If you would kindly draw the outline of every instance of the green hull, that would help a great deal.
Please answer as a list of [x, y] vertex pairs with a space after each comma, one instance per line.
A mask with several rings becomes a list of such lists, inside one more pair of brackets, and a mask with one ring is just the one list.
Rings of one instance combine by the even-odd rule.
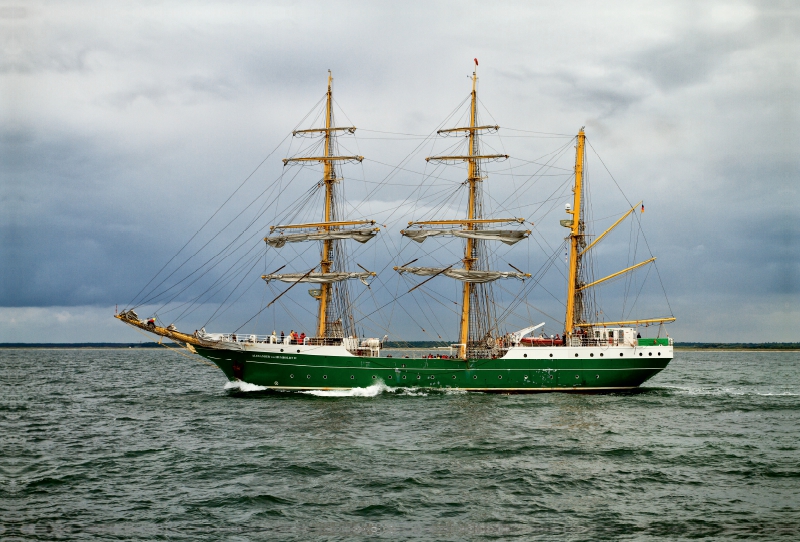
[[197, 347], [197, 352], [217, 364], [230, 381], [240, 381], [275, 390], [335, 390], [367, 387], [380, 382], [389, 387], [414, 387], [489, 392], [530, 392], [545, 391], [600, 392], [635, 388], [665, 368], [672, 357], [672, 348], [639, 347], [620, 357], [600, 357], [565, 348], [561, 351], [575, 352], [575, 358], [559, 359], [533, 359], [533, 355], [548, 356], [552, 349], [538, 352], [536, 347], [531, 349], [531, 357], [524, 359], [475, 359], [466, 361], [455, 359], [336, 356], [218, 350]]

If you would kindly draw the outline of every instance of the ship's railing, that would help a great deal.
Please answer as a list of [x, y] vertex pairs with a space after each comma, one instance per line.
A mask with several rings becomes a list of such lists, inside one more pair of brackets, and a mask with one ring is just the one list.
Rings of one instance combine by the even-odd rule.
[[636, 342], [626, 341], [622, 338], [608, 338], [604, 339], [600, 338], [580, 337], [572, 337], [569, 341], [569, 345], [573, 347], [590, 347], [588, 346], [597, 347], [636, 346]]
[[221, 340], [226, 342], [249, 343], [272, 343], [276, 344], [280, 343], [280, 338], [275, 336], [267, 335], [260, 335], [241, 333], [223, 333], [221, 334], [209, 334], [212, 336], [217, 337]]
[[341, 345], [344, 339], [340, 338], [323, 338], [305, 337], [301, 340], [292, 340], [289, 335], [285, 335], [282, 340], [279, 335], [260, 335], [241, 333], [223, 333], [210, 335], [226, 342], [251, 343], [261, 343], [291, 345], [336, 346]]
[[452, 350], [447, 347], [408, 347], [406, 348], [400, 347], [382, 349], [385, 356], [390, 358], [405, 359], [458, 359], [458, 349]]
[[557, 339], [553, 338], [535, 338], [535, 341], [523, 341], [513, 346], [518, 347], [524, 347], [561, 346], [563, 345], [563, 340], [560, 338]]
[[343, 346], [352, 353], [360, 356], [375, 357], [379, 356], [380, 344], [376, 339], [361, 339], [354, 337], [341, 338], [329, 337], [305, 337], [301, 339], [292, 339], [287, 334], [282, 339], [277, 335], [260, 335], [241, 333], [225, 333], [221, 334], [207, 334], [206, 336], [214, 340], [244, 344], [255, 344], [260, 343], [290, 345], [319, 346]]

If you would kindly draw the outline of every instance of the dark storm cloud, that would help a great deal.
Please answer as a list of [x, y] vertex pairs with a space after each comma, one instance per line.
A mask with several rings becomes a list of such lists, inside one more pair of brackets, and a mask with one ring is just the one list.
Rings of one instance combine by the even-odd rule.
[[4, 287], [0, 293], [0, 305], [15, 307], [107, 303], [140, 279], [135, 273], [136, 263], [148, 260], [164, 250], [146, 227], [121, 205], [109, 204], [114, 194], [124, 198], [127, 191], [107, 182], [109, 178], [119, 180], [118, 168], [128, 157], [88, 139], [61, 137], [41, 141], [35, 134], [17, 133], [4, 137], [5, 147], [15, 158], [4, 162], [6, 178], [3, 194], [3, 207], [14, 219], [3, 222], [3, 257], [0, 261], [0, 273]]

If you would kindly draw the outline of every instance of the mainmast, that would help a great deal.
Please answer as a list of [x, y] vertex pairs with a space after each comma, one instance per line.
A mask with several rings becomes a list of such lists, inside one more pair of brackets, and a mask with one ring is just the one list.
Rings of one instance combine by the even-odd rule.
[[[331, 227], [329, 223], [332, 219], [331, 215], [333, 194], [333, 185], [336, 181], [333, 161], [329, 159], [334, 154], [332, 149], [333, 139], [331, 134], [332, 116], [332, 74], [329, 69], [328, 76], [324, 141], [324, 175], [323, 179], [325, 186], [325, 203], [324, 220], [326, 224], [323, 229], [329, 232]], [[327, 310], [331, 284], [321, 284], [321, 289], [318, 308], [318, 316], [317, 337], [326, 337]], [[331, 269], [332, 257], [332, 239], [324, 239], [322, 249], [320, 267], [322, 273], [329, 273]]]
[[[481, 173], [480, 161], [506, 159], [509, 155], [484, 155], [480, 153], [479, 134], [484, 131], [498, 131], [500, 126], [478, 126], [477, 109], [477, 59], [472, 77], [472, 87], [470, 105], [469, 126], [440, 130], [436, 133], [443, 135], [466, 133], [468, 140], [467, 154], [461, 155], [426, 157], [427, 161], [446, 163], [468, 163], [468, 205], [465, 219], [448, 220], [412, 221], [408, 225], [415, 228], [401, 231], [402, 235], [420, 243], [430, 236], [449, 235], [466, 239], [462, 269], [455, 269], [451, 266], [443, 269], [426, 267], [394, 267], [399, 272], [433, 277], [441, 275], [463, 281], [459, 338], [459, 356], [463, 359], [483, 354], [494, 349], [494, 339], [491, 335], [495, 324], [489, 316], [493, 309], [491, 297], [486, 285], [483, 289], [475, 285], [488, 283], [501, 278], [527, 279], [531, 274], [520, 272], [505, 272], [488, 270], [488, 260], [483, 249], [485, 241], [500, 241], [511, 245], [530, 235], [531, 230], [488, 229], [484, 226], [494, 223], [525, 223], [523, 218], [483, 219], [480, 184], [484, 179]], [[426, 226], [452, 226], [446, 229], [430, 229]]]
[[[476, 77], [477, 65], [472, 75], [472, 85], [470, 115], [468, 159], [468, 182], [469, 188], [467, 221], [465, 225], [467, 229], [474, 229], [475, 224], [471, 221], [481, 217], [476, 216], [476, 183], [480, 180], [478, 159], [474, 158], [478, 155], [477, 149], [476, 118], [477, 98], [476, 89], [477, 75]], [[463, 286], [462, 309], [460, 325], [459, 348], [461, 358], [466, 358], [466, 349], [469, 339], [469, 325], [470, 301], [472, 290], [472, 283], [464, 281]], [[474, 252], [474, 239], [466, 238], [465, 249], [463, 262], [465, 270], [469, 271], [475, 261]]]
[[[373, 238], [380, 229], [375, 226], [375, 220], [341, 220], [337, 213], [337, 193], [336, 186], [341, 180], [337, 175], [335, 164], [339, 162], [362, 162], [363, 156], [336, 156], [336, 133], [354, 134], [356, 127], [335, 127], [333, 120], [332, 75], [329, 69], [325, 111], [325, 127], [293, 131], [294, 136], [312, 136], [323, 134], [323, 156], [299, 157], [284, 159], [284, 165], [309, 162], [323, 164], [324, 204], [321, 222], [277, 225], [270, 228], [270, 236], [264, 239], [269, 245], [278, 248], [283, 247], [287, 242], [322, 241], [318, 273], [315, 268], [305, 273], [270, 274], [261, 276], [265, 281], [277, 280], [294, 283], [301, 282], [319, 284], [319, 289], [308, 292], [318, 300], [317, 327], [317, 338], [342, 337], [346, 326], [352, 327], [352, 311], [350, 307], [346, 286], [342, 283], [335, 291], [333, 285], [349, 279], [359, 279], [365, 283], [367, 278], [375, 276], [375, 272], [349, 272], [339, 268], [344, 262], [342, 241], [349, 239], [364, 243]], [[284, 233], [291, 229], [297, 229], [298, 233]], [[361, 226], [354, 229], [347, 226]]]

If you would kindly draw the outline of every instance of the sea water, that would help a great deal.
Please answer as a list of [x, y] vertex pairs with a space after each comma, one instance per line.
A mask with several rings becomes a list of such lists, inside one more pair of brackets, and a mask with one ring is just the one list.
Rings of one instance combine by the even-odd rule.
[[228, 384], [220, 370], [167, 350], [144, 349], [20, 350], [0, 350], [0, 539], [353, 540], [379, 538], [390, 540], [540, 539], [692, 539], [769, 538], [800, 539], [800, 355], [796, 352], [739, 352], [677, 351], [675, 360], [637, 393], [498, 395], [426, 391], [413, 388], [393, 391], [381, 385], [345, 392], [267, 393], [255, 387]]

